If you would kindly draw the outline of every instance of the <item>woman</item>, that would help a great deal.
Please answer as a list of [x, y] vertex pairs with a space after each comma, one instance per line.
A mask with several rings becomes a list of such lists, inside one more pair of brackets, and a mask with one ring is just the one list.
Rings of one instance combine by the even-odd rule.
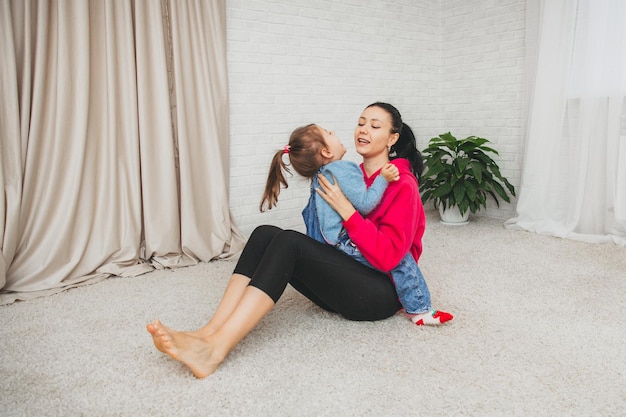
[[[390, 162], [390, 154], [397, 157], [392, 162], [400, 171], [400, 180], [389, 184], [380, 204], [365, 219], [357, 212], [336, 183], [332, 184], [323, 176], [319, 177], [320, 195], [344, 219], [344, 227], [352, 241], [371, 264], [380, 270], [372, 269], [333, 247], [317, 241], [300, 233], [271, 226], [261, 226], [254, 230], [243, 251], [215, 314], [207, 324], [195, 332], [180, 332], [169, 329], [157, 320], [147, 326], [156, 348], [188, 366], [196, 377], [203, 378], [213, 373], [231, 351], [275, 305], [288, 283], [305, 296], [325, 310], [337, 313], [350, 320], [382, 320], [395, 314], [401, 307], [394, 285], [388, 274], [379, 271], [390, 271], [410, 252], [417, 262], [422, 250], [422, 238], [425, 226], [425, 217], [416, 182], [404, 173], [421, 174], [421, 162], [410, 130], [404, 135], [401, 116], [395, 107], [385, 103], [374, 103], [363, 110], [354, 133], [355, 148], [363, 158], [362, 168], [366, 183], [371, 184], [384, 166]], [[416, 319], [424, 324], [440, 324], [453, 318], [448, 313], [436, 312]]]
[[[289, 142], [283, 149], [276, 152], [271, 162], [265, 189], [260, 206], [261, 212], [276, 205], [282, 188], [288, 186], [286, 175], [292, 168], [301, 176], [310, 180], [311, 193], [308, 204], [302, 212], [308, 235], [320, 242], [330, 244], [369, 267], [373, 267], [343, 230], [344, 219], [315, 191], [320, 187], [318, 175], [321, 174], [333, 182], [338, 182], [339, 186], [354, 208], [363, 216], [367, 217], [372, 210], [379, 205], [389, 182], [400, 180], [400, 171], [393, 163], [389, 163], [381, 169], [373, 182], [366, 183], [361, 167], [354, 162], [343, 160], [346, 149], [334, 132], [322, 128], [314, 124], [310, 124], [295, 129], [290, 136]], [[407, 316], [417, 325], [432, 324], [441, 324], [440, 318], [432, 308], [429, 289], [412, 254], [407, 253], [397, 266], [388, 272], [394, 284], [398, 297]], [[408, 194], [413, 194], [416, 183], [416, 177], [407, 169], [403, 181], [408, 181]], [[414, 171], [421, 172], [421, 156], [415, 147], [407, 146], [406, 154], [413, 154], [417, 165]], [[413, 144], [415, 139], [409, 127], [404, 127], [403, 134], [409, 139], [406, 144]], [[423, 318], [425, 313], [431, 313]]]

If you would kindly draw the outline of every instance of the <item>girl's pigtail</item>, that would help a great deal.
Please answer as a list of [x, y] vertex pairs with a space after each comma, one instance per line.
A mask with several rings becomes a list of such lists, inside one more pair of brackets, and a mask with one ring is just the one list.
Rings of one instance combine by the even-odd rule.
[[281, 187], [288, 188], [288, 184], [283, 172], [291, 173], [287, 165], [283, 160], [283, 155], [287, 152], [281, 150], [276, 152], [271, 162], [266, 183], [265, 190], [260, 203], [260, 211], [263, 212], [271, 209], [276, 206]]

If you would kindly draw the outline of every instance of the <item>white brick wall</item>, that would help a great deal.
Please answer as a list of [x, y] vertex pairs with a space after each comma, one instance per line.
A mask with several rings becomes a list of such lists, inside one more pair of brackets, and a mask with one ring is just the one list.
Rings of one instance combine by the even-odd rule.
[[[449, 130], [458, 135], [476, 134], [491, 139], [501, 151], [501, 167], [515, 185], [519, 182], [522, 144], [520, 135], [524, 10], [524, 0], [496, 1], [336, 0], [226, 0], [231, 126], [231, 164], [230, 205], [236, 224], [248, 235], [259, 223], [303, 230], [300, 212], [306, 203], [309, 191], [307, 181], [293, 177], [289, 188], [282, 191], [278, 207], [262, 214], [258, 209], [271, 156], [287, 142], [289, 134], [295, 127], [313, 122], [336, 131], [348, 149], [346, 158], [359, 161], [352, 142], [352, 133], [359, 114], [366, 105], [379, 99], [397, 105], [405, 120], [415, 129], [421, 149], [430, 137]], [[510, 217], [511, 208], [487, 210], [486, 215]]]
[[[441, 87], [443, 128], [458, 137], [473, 135], [484, 137], [492, 141], [492, 147], [499, 151], [500, 156], [493, 156], [501, 168], [504, 176], [517, 187], [520, 183], [523, 152], [522, 116], [525, 52], [525, 0], [447, 0], [442, 2], [441, 37], [442, 64]], [[494, 201], [489, 203], [486, 211], [480, 214], [501, 218], [514, 217], [514, 200], [511, 205], [501, 201], [499, 210]]]

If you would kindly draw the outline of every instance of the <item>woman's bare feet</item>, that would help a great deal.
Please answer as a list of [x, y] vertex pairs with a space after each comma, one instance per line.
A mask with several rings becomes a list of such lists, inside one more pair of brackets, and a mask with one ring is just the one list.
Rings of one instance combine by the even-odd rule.
[[[152, 335], [155, 346], [161, 352], [165, 353], [165, 351], [161, 345], [161, 340], [159, 337], [155, 337], [157, 330], [155, 323], [161, 324], [159, 320], [155, 320], [155, 322], [147, 324], [147, 331]], [[195, 331], [183, 332], [178, 333], [183, 333], [192, 337], [203, 339], [209, 336], [215, 332], [215, 330], [206, 326], [203, 328]]]
[[152, 323], [148, 323], [146, 327], [148, 332], [150, 333], [153, 339], [153, 342], [158, 351], [165, 353], [165, 351], [161, 344], [161, 339], [157, 335], [157, 330], [156, 323], [160, 323], [159, 320], [156, 320]]
[[168, 328], [162, 324], [158, 319], [152, 323], [148, 324], [147, 329], [152, 336], [154, 344], [158, 350], [167, 354], [172, 358], [185, 364], [197, 378], [203, 378], [213, 373], [217, 369], [224, 359], [205, 339], [198, 338], [184, 332], [178, 332]]

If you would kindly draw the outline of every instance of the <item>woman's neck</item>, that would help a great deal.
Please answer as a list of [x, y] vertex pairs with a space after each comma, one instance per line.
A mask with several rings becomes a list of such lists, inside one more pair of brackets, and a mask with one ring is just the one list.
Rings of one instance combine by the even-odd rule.
[[389, 163], [390, 161], [387, 155], [381, 155], [380, 157], [372, 158], [368, 158], [363, 160], [363, 166], [364, 170], [368, 177], [369, 177]]

